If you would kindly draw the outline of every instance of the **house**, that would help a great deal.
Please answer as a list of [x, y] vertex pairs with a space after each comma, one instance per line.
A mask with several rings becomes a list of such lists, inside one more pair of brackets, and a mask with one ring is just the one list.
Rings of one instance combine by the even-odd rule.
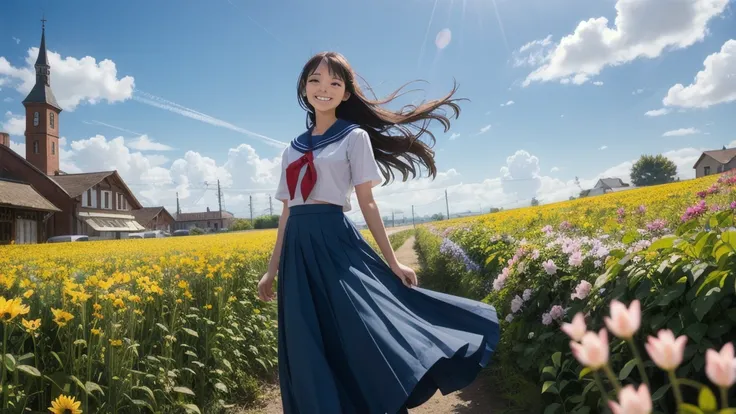
[[[60, 170], [58, 145], [61, 109], [56, 100], [50, 85], [50, 66], [47, 59], [44, 27], [42, 31], [41, 43], [35, 66], [36, 77], [34, 86], [22, 103], [25, 107], [26, 121], [25, 133], [26, 147], [25, 158], [14, 152], [9, 146], [9, 140], [6, 134], [0, 134], [0, 178], [26, 184], [23, 191], [29, 195], [27, 187], [32, 189], [59, 211], [49, 217], [44, 217], [43, 230], [44, 237], [78, 234], [88, 235], [92, 238], [124, 238], [130, 232], [135, 232], [145, 229], [135, 221], [132, 211], [143, 207], [116, 171], [109, 171], [68, 174]], [[12, 188], [6, 185], [0, 189], [0, 197], [6, 199], [19, 190], [17, 186]]]
[[162, 206], [157, 207], [145, 207], [132, 211], [136, 221], [147, 230], [161, 230], [170, 233], [174, 230], [175, 224], [175, 218]]
[[183, 229], [188, 230], [196, 227], [208, 231], [218, 231], [222, 229], [231, 228], [235, 218], [232, 213], [225, 211], [210, 211], [208, 206], [205, 212], [179, 213], [176, 216], [175, 230]]
[[712, 174], [725, 172], [736, 168], [736, 148], [726, 148], [725, 146], [720, 150], [713, 150], [703, 152], [693, 167], [696, 171], [696, 178], [707, 176]]
[[41, 195], [29, 184], [10, 180], [0, 179], [0, 245], [13, 243], [18, 244], [25, 244], [34, 243], [47, 238], [46, 229], [46, 221], [60, 210]]
[[619, 178], [601, 178], [596, 182], [595, 186], [591, 189], [582, 190], [579, 197], [585, 197], [590, 196], [601, 195], [606, 193], [623, 191], [634, 188], [627, 183], [625, 183]]

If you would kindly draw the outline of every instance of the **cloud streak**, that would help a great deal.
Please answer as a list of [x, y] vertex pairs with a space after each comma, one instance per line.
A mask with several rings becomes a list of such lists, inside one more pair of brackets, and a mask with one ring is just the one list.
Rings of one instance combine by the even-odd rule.
[[283, 148], [289, 144], [237, 126], [225, 121], [183, 106], [176, 103], [140, 90], [136, 89], [132, 100], [164, 110], [202, 122], [212, 125], [224, 128], [259, 139], [268, 145], [279, 148]]

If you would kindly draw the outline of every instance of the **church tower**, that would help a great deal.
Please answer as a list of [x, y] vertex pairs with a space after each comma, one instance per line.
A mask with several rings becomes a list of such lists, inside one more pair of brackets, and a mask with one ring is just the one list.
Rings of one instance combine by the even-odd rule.
[[26, 109], [26, 126], [25, 130], [26, 146], [26, 160], [48, 175], [55, 175], [59, 170], [59, 115], [62, 110], [59, 106], [52, 91], [50, 84], [50, 66], [48, 62], [45, 39], [45, 19], [42, 19], [42, 34], [40, 47], [35, 65], [36, 78], [34, 86], [22, 103]]

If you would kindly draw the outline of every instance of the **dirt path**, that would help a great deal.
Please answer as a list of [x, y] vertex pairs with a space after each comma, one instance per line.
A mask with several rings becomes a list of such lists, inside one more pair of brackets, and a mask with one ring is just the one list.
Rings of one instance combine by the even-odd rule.
[[[431, 399], [421, 406], [408, 411], [412, 414], [493, 414], [501, 413], [504, 406], [502, 400], [494, 397], [493, 388], [489, 385], [490, 381], [481, 373], [477, 380], [471, 385], [460, 391], [444, 396], [438, 391]], [[266, 390], [264, 397], [264, 406], [253, 410], [239, 412], [235, 414], [283, 414], [280, 397], [277, 385]], [[414, 250], [414, 236], [411, 236], [396, 252], [397, 260], [404, 264], [418, 270], [417, 256]]]

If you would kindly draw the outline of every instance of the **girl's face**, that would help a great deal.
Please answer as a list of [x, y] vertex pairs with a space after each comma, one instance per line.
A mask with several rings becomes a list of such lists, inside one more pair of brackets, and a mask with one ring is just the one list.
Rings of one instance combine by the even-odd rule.
[[323, 60], [311, 75], [307, 76], [305, 91], [307, 100], [317, 112], [327, 112], [334, 111], [342, 101], [346, 101], [351, 94], [346, 90], [345, 82], [335, 74], [330, 72], [327, 62]]

